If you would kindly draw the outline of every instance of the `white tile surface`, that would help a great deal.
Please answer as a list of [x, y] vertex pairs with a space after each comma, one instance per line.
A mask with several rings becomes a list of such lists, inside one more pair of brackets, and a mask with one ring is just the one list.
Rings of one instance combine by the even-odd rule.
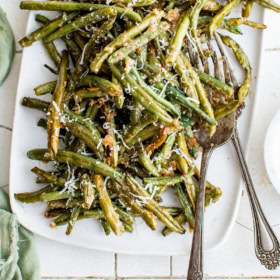
[[170, 257], [145, 256], [132, 256], [128, 255], [118, 254], [117, 266], [118, 276], [122, 277], [143, 276], [170, 276]]
[[16, 54], [11, 68], [10, 74], [2, 85], [0, 89], [0, 128], [2, 124], [7, 127], [12, 128], [15, 101], [17, 89], [17, 85], [21, 60], [22, 55], [20, 54]]
[[[280, 277], [280, 270], [270, 271], [266, 270], [259, 262], [255, 256], [254, 249], [254, 241], [253, 232], [240, 225], [236, 224], [228, 241], [218, 249], [212, 252], [205, 253], [204, 262], [205, 277], [258, 277], [269, 276]], [[189, 259], [188, 257], [173, 257], [173, 276], [177, 276], [179, 277], [187, 275], [187, 271]], [[280, 227], [278, 230], [275, 228], [276, 233], [279, 235], [280, 231]]]
[[85, 277], [114, 276], [114, 254], [110, 253], [106, 253], [90, 250], [74, 247], [51, 241], [47, 239], [37, 236], [37, 244], [39, 252], [43, 252], [40, 254], [41, 270], [41, 275], [44, 277], [64, 277], [68, 276], [75, 277]]
[[0, 128], [0, 143], [5, 143], [5, 147], [4, 145], [0, 145], [0, 155], [1, 159], [0, 178], [0, 186], [3, 186], [8, 184], [9, 180], [8, 181], [9, 169], [9, 163], [10, 147], [11, 135], [11, 131], [8, 130], [3, 128]]
[[[279, 32], [280, 18], [279, 14], [268, 12], [266, 19], [267, 28], [265, 46], [267, 50], [264, 60], [264, 68], [262, 90], [263, 98], [259, 105], [258, 112], [254, 128], [249, 159], [249, 165], [256, 188], [265, 212], [271, 224], [275, 225], [274, 230], [280, 237], [280, 218], [279, 214], [280, 208], [280, 197], [274, 190], [268, 179], [264, 168], [263, 155], [263, 143], [266, 130], [270, 120], [280, 106], [280, 80], [279, 76], [280, 50], [280, 37]], [[228, 241], [216, 251], [205, 254], [205, 272], [208, 277], [219, 277], [219, 279], [231, 279], [227, 277], [261, 277], [268, 276], [280, 278], [280, 269], [270, 272], [260, 265], [254, 254], [252, 226], [251, 214], [246, 193], [242, 199], [237, 222]], [[42, 278], [65, 279], [69, 277], [73, 279], [85, 279], [84, 277], [107, 279], [114, 277], [114, 255], [68, 246], [37, 237], [37, 243], [40, 254]], [[17, 54], [15, 59], [10, 76], [0, 90], [0, 187], [8, 184], [8, 168], [11, 136], [11, 132], [1, 126], [12, 127], [13, 110], [21, 55]], [[170, 273], [170, 258], [164, 257], [131, 256], [119, 255], [117, 259], [117, 269], [119, 277], [137, 277], [151, 276], [151, 279], [160, 279], [159, 276], [169, 277]], [[17, 42], [24, 34], [28, 12], [18, 10], [19, 0], [0, 0], [0, 5], [6, 12], [10, 20]], [[177, 278], [186, 276], [188, 261], [188, 257], [173, 257], [172, 276]], [[16, 50], [20, 50], [18, 44]]]
[[16, 50], [18, 51], [22, 49], [18, 43], [18, 42], [24, 35], [25, 34], [27, 18], [30, 11], [20, 10], [19, 7], [20, 0], [1, 0], [0, 3], [1, 8], [4, 10], [7, 15], [8, 19], [10, 23], [15, 37], [16, 43]]

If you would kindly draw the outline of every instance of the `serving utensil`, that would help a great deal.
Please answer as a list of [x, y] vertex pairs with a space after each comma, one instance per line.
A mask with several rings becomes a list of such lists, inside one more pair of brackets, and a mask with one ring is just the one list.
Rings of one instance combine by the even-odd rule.
[[[279, 266], [280, 254], [279, 242], [264, 214], [256, 194], [250, 174], [242, 149], [239, 138], [236, 122], [241, 113], [243, 107], [240, 107], [235, 113], [231, 113], [230, 116], [234, 116], [233, 119], [234, 123], [231, 136], [230, 136], [238, 158], [249, 199], [252, 212], [254, 229], [255, 251], [257, 257], [264, 266], [268, 269], [275, 269]], [[218, 47], [223, 58], [223, 69], [221, 68], [217, 58], [217, 54], [213, 47], [212, 43], [209, 41], [207, 45], [212, 53], [211, 57], [214, 65], [215, 73], [215, 77], [231, 85], [236, 92], [239, 88], [239, 82], [237, 76], [231, 63], [230, 58], [224, 45], [219, 35], [215, 33], [215, 39]], [[202, 237], [200, 239], [196, 236], [195, 237], [196, 231], [195, 230], [193, 238], [193, 244], [189, 266], [188, 279], [203, 279], [202, 254]], [[191, 42], [189, 42], [189, 54], [193, 65], [201, 71], [209, 72], [208, 61], [200, 59], [198, 52], [191, 46]], [[200, 231], [202, 235], [203, 214], [195, 213], [199, 215], [197, 218], [195, 227], [199, 228], [197, 231]], [[203, 155], [201, 167], [205, 166], [205, 160], [207, 166], [207, 157]], [[201, 185], [205, 179], [203, 176], [203, 169], [201, 169]], [[211, 88], [206, 88], [210, 96], [211, 96]], [[199, 196], [197, 203], [201, 203]], [[203, 211], [202, 207], [199, 211]]]
[[203, 147], [203, 151], [201, 163], [199, 187], [195, 211], [195, 227], [193, 235], [192, 243], [192, 247], [189, 265], [188, 275], [187, 279], [193, 280], [196, 279], [203, 279], [203, 222], [204, 210], [205, 188], [207, 169], [212, 153], [217, 147], [221, 146], [231, 139], [233, 132], [235, 123], [234, 118], [234, 112], [219, 121], [217, 126], [217, 130], [213, 137], [209, 137], [208, 129], [203, 129], [195, 133], [195, 136], [200, 145]]

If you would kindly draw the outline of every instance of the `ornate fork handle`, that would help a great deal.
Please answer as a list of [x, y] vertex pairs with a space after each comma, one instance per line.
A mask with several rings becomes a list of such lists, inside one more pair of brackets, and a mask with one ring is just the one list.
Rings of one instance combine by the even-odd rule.
[[270, 270], [275, 269], [279, 266], [280, 252], [279, 243], [275, 235], [264, 214], [256, 194], [250, 174], [244, 157], [239, 138], [237, 128], [235, 128], [233, 133], [232, 140], [234, 147], [238, 157], [244, 180], [249, 199], [253, 217], [255, 248], [256, 256], [265, 267]]
[[189, 264], [187, 279], [190, 280], [203, 280], [203, 226], [204, 206], [205, 192], [205, 188], [207, 169], [209, 162], [210, 157], [215, 147], [210, 147], [204, 149], [202, 157], [200, 178], [199, 185], [199, 192], [197, 198], [195, 214], [195, 227], [193, 235], [192, 243], [192, 247], [190, 259]]

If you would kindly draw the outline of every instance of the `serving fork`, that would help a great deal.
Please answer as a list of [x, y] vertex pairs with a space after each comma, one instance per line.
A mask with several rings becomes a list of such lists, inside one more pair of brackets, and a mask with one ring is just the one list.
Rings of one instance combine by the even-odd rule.
[[[257, 257], [264, 266], [268, 269], [275, 269], [279, 266], [280, 254], [279, 242], [264, 214], [256, 194], [246, 161], [243, 153], [239, 138], [237, 127], [237, 120], [241, 113], [243, 107], [239, 107], [235, 112], [228, 116], [233, 117], [233, 126], [232, 133], [230, 137], [236, 152], [248, 195], [253, 217], [255, 252]], [[187, 279], [191, 280], [202, 279], [203, 277], [203, 245], [203, 198], [198, 196], [196, 212], [196, 219], [195, 224], [200, 229], [194, 231], [192, 248], [189, 265], [188, 275]], [[215, 40], [222, 57], [223, 64], [223, 68], [220, 66], [216, 51], [213, 46], [212, 42], [208, 40], [207, 44], [214, 66], [215, 77], [220, 80], [232, 86], [236, 93], [240, 85], [228, 53], [219, 35], [215, 33]], [[188, 48], [190, 59], [194, 67], [203, 72], [209, 72], [208, 60], [201, 59], [196, 49], [189, 40], [189, 47]], [[203, 154], [202, 159], [201, 170], [200, 187], [205, 181], [206, 172], [202, 169], [207, 166], [207, 157]], [[205, 87], [210, 96], [211, 98], [211, 88]], [[202, 145], [204, 149], [206, 148]]]

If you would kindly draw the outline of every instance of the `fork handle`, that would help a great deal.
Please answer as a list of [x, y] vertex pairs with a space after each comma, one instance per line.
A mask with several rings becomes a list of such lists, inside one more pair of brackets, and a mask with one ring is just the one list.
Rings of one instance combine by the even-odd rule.
[[199, 190], [196, 203], [195, 218], [195, 227], [193, 235], [191, 252], [188, 271], [187, 280], [203, 280], [203, 224], [204, 208], [205, 192], [205, 188], [207, 169], [209, 162], [210, 157], [214, 148], [210, 147], [203, 150], [201, 165], [201, 170], [199, 184]]
[[232, 140], [234, 147], [238, 157], [244, 180], [249, 199], [252, 212], [254, 229], [255, 251], [257, 257], [264, 266], [269, 270], [276, 269], [279, 265], [280, 252], [279, 245], [277, 238], [267, 220], [264, 214], [256, 194], [251, 177], [249, 173], [248, 167], [246, 163], [239, 139], [237, 128], [235, 128], [233, 133]]

